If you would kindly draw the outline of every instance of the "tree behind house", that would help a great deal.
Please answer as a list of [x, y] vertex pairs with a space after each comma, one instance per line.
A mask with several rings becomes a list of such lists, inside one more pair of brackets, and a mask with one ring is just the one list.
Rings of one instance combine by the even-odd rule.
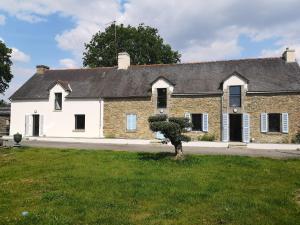
[[175, 149], [175, 154], [176, 158], [181, 158], [183, 155], [182, 141], [187, 142], [191, 140], [188, 136], [181, 134], [185, 132], [187, 128], [191, 127], [191, 123], [190, 123], [188, 118], [180, 117], [171, 117], [169, 118], [165, 115], [155, 115], [157, 116], [153, 116], [149, 117], [148, 122], [149, 122], [150, 128], [153, 132], [160, 132], [163, 134], [165, 138], [169, 140], [174, 147]]
[[137, 27], [136, 27], [113, 24], [106, 28], [104, 32], [100, 32], [100, 31], [93, 36], [90, 42], [85, 44], [85, 48], [86, 50], [83, 55], [83, 65], [93, 68], [93, 67], [106, 66], [113, 66], [117, 65], [117, 53], [122, 52], [127, 52], [131, 58], [131, 64], [135, 65], [154, 64], [167, 64], [180, 62], [181, 55], [176, 51], [173, 51], [170, 45], [164, 43], [164, 40], [159, 35], [157, 29], [141, 24]]
[[13, 77], [11, 70], [12, 61], [10, 60], [12, 51], [11, 49], [6, 47], [5, 43], [3, 43], [0, 39], [0, 94], [3, 94], [8, 87], [9, 87], [9, 83]]

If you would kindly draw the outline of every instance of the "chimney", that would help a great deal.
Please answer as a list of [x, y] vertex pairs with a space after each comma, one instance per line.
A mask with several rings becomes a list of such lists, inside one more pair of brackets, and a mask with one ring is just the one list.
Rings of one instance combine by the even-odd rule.
[[130, 65], [130, 57], [128, 53], [126, 52], [121, 52], [123, 53], [119, 53], [118, 56], [118, 69], [124, 69], [124, 70], [128, 69], [128, 68]]
[[49, 67], [44, 65], [37, 65], [36, 68], [36, 73], [39, 74], [44, 74], [45, 72], [45, 71], [49, 70]]
[[296, 62], [295, 50], [287, 48], [286, 49], [283, 54], [282, 56], [283, 58], [287, 63], [292, 62]]

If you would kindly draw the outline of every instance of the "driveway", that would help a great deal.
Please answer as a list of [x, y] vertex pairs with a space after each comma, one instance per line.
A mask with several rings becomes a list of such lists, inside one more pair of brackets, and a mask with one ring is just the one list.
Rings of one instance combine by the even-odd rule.
[[[38, 147], [61, 148], [67, 149], [66, 148], [80, 149], [101, 150], [126, 151], [133, 152], [174, 152], [174, 147], [161, 144], [135, 145], [133, 144], [124, 145], [126, 144], [109, 144], [87, 143], [74, 143], [66, 142], [32, 141], [23, 141], [23, 146]], [[189, 147], [187, 146], [183, 149], [185, 154], [206, 155], [234, 155], [256, 157], [281, 158], [300, 158], [300, 151], [294, 150], [269, 150], [255, 149], [251, 149], [240, 147], [229, 148], [215, 147], [217, 148], [209, 147]]]

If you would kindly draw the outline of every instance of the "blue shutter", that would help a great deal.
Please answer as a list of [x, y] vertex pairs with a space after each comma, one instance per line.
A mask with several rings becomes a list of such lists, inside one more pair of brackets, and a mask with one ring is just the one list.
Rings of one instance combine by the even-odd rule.
[[202, 116], [202, 131], [204, 132], [208, 132], [208, 125], [209, 127], [208, 122], [208, 114], [207, 113], [203, 113]]
[[[188, 112], [187, 111], [184, 115], [184, 117], [189, 119], [189, 122], [191, 122], [191, 114]], [[190, 127], [185, 130], [190, 131], [192, 130], [192, 127]]]
[[137, 118], [135, 114], [128, 114], [127, 117], [127, 130], [132, 131], [132, 130], [136, 130], [136, 118]]
[[289, 129], [289, 118], [288, 113], [282, 113], [281, 119], [282, 121], [281, 120], [282, 128], [282, 133], [288, 133]]
[[157, 132], [156, 133], [156, 139], [162, 140], [165, 139], [164, 135], [159, 131]]
[[268, 114], [266, 113], [261, 113], [261, 132], [264, 133], [268, 132]]
[[222, 141], [224, 142], [228, 142], [229, 140], [229, 114], [227, 113], [223, 113], [222, 116]]
[[134, 113], [132, 116], [132, 130], [136, 130], [137, 126], [137, 117]]
[[248, 143], [250, 142], [250, 115], [245, 113], [243, 115], [243, 142]]

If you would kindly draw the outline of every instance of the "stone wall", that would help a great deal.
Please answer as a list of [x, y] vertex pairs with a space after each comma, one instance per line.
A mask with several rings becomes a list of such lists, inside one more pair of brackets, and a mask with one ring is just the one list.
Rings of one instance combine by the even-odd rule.
[[[129, 98], [123, 99], [104, 99], [104, 126], [103, 128], [105, 137], [128, 138], [153, 139], [154, 137], [153, 133], [150, 131], [148, 123], [148, 117], [154, 114], [153, 102], [152, 102], [151, 98]], [[126, 115], [132, 113], [137, 115], [137, 130], [133, 132], [131, 130], [130, 132], [126, 130]]]
[[[251, 124], [251, 138], [254, 138], [254, 142], [269, 143], [283, 143], [290, 142], [300, 128], [300, 95], [291, 94], [287, 95], [247, 95], [245, 101], [245, 111], [250, 114]], [[260, 114], [265, 112], [268, 113], [282, 113], [287, 112], [289, 115], [289, 134], [279, 133], [260, 133]]]
[[[106, 137], [127, 138], [131, 138], [152, 139], [156, 136], [149, 130], [148, 117], [158, 113], [156, 109], [156, 101], [149, 97], [150, 98], [140, 98], [118, 99], [104, 99], [104, 136]], [[221, 104], [221, 97], [209, 97], [168, 97], [168, 106], [164, 113], [167, 112], [169, 116], [183, 117], [185, 112], [194, 113], [208, 113], [209, 117], [209, 134], [215, 134], [218, 140], [220, 140], [220, 123], [221, 114], [220, 116]], [[137, 116], [137, 130], [134, 132], [130, 132], [126, 131], [126, 115], [131, 113], [136, 114]], [[198, 131], [193, 131], [186, 133], [194, 139], [197, 139], [198, 136], [201, 136], [205, 133]]]
[[10, 117], [8, 116], [0, 115], [0, 136], [8, 135], [9, 134], [8, 130], [9, 132], [9, 124], [7, 124], [7, 121], [11, 120], [10, 119]]
[[[189, 96], [191, 97], [172, 97], [170, 100], [170, 116], [183, 117], [186, 112], [191, 113], [208, 113], [209, 120], [209, 128], [208, 133], [216, 135], [216, 140], [220, 140], [221, 124], [221, 96], [204, 96], [200, 97], [200, 96], [195, 97]], [[197, 140], [198, 137], [204, 135], [204, 132], [198, 131], [191, 131], [187, 133], [193, 140]]]

